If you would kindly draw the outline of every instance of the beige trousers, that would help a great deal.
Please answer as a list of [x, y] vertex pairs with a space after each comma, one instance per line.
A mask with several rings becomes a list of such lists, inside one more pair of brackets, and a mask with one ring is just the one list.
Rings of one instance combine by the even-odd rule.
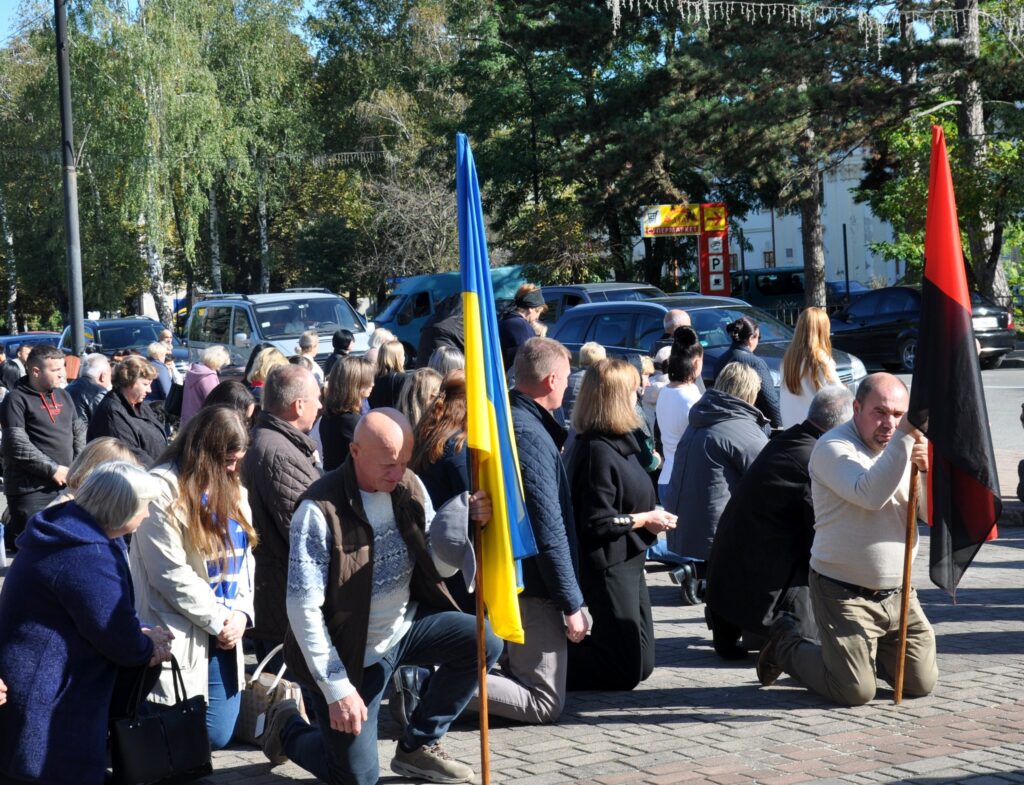
[[[807, 687], [838, 704], [853, 706], [865, 704], [874, 698], [876, 691], [876, 674], [892, 686], [894, 682], [898, 650], [901, 591], [881, 600], [865, 599], [811, 570], [809, 581], [812, 605], [820, 633], [821, 646], [801, 638], [796, 628], [788, 629], [777, 645], [777, 660], [780, 667]], [[919, 604], [915, 591], [911, 588], [903, 692], [908, 698], [929, 695], [937, 681], [936, 648], [934, 632]]]

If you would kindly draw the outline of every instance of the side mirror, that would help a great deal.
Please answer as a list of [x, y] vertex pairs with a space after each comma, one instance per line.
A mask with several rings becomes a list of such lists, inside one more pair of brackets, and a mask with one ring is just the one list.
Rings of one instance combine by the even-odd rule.
[[233, 337], [233, 346], [240, 347], [246, 348], [250, 346], [250, 336], [244, 333], [236, 333]]

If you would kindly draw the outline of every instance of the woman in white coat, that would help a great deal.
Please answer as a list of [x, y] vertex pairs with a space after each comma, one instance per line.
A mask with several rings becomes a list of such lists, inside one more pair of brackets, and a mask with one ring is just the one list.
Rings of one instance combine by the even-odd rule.
[[[161, 482], [161, 497], [152, 504], [131, 545], [130, 562], [139, 617], [173, 631], [172, 653], [181, 667], [188, 696], [203, 695], [208, 702], [207, 723], [212, 749], [221, 749], [230, 741], [239, 708], [244, 676], [241, 636], [253, 621], [253, 561], [251, 550], [256, 543], [247, 496], [237, 471], [248, 444], [248, 432], [237, 411], [224, 405], [200, 409], [161, 457], [152, 472]], [[174, 691], [170, 667], [166, 665], [149, 699], [159, 703], [174, 703]]]
[[841, 385], [831, 353], [830, 320], [824, 308], [810, 307], [802, 311], [797, 322], [793, 338], [785, 353], [782, 364], [782, 382], [780, 386], [780, 407], [783, 428], [789, 428], [804, 421], [814, 395], [823, 387]]

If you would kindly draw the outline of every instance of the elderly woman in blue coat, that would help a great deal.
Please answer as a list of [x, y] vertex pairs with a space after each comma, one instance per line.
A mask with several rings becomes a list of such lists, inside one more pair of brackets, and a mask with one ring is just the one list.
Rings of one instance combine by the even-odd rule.
[[0, 779], [60, 785], [98, 785], [105, 780], [107, 731], [112, 697], [118, 681], [135, 681], [145, 666], [154, 666], [170, 657], [170, 635], [162, 628], [145, 628], [136, 614], [123, 537], [137, 528], [150, 501], [157, 496], [156, 482], [140, 468], [124, 461], [99, 465], [79, 489], [74, 500], [45, 509], [32, 518], [18, 540], [19, 552], [7, 575], [0, 598], [0, 673], [7, 683], [7, 702], [0, 712]]

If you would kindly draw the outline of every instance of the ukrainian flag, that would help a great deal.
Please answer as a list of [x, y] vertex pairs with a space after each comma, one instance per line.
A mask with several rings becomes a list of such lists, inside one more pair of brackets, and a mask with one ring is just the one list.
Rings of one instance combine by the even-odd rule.
[[497, 326], [497, 317], [487, 251], [482, 206], [474, 161], [467, 137], [460, 133], [457, 137], [457, 199], [460, 265], [462, 275], [465, 337], [467, 413], [467, 444], [475, 453], [476, 485], [490, 495], [493, 508], [491, 522], [483, 529], [481, 553], [483, 596], [492, 628], [499, 637], [522, 644], [524, 638], [517, 597], [520, 588], [519, 566], [515, 561], [537, 554], [537, 548], [525, 507], [512, 427]]

